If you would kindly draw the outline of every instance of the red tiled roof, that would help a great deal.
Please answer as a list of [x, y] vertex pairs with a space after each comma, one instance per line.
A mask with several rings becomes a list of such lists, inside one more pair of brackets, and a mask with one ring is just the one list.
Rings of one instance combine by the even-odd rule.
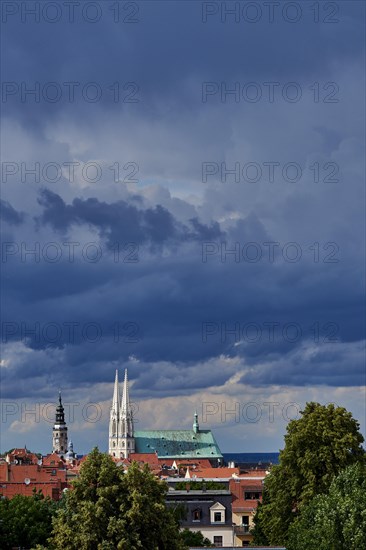
[[40, 489], [44, 495], [56, 500], [60, 498], [62, 490], [68, 486], [66, 478], [66, 469], [61, 469], [35, 464], [6, 464], [0, 464], [0, 494], [10, 499], [17, 494], [32, 496], [34, 488], [38, 492]]
[[54, 466], [63, 467], [65, 463], [61, 457], [56, 453], [52, 453], [47, 455], [42, 459], [42, 464], [45, 466]]
[[16, 461], [18, 461], [36, 464], [38, 460], [38, 458], [36, 454], [29, 451], [25, 448], [21, 449], [22, 448], [16, 449], [12, 449], [14, 450], [9, 453], [8, 453], [6, 458], [8, 462], [13, 463]]
[[158, 466], [160, 462], [156, 453], [131, 453], [130, 456], [130, 461], [135, 461], [149, 464]]

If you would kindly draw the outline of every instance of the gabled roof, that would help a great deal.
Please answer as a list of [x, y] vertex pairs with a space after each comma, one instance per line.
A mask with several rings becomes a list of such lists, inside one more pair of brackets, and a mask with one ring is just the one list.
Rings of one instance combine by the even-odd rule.
[[56, 453], [51, 453], [43, 457], [43, 465], [46, 466], [53, 466], [64, 467], [64, 462], [60, 456]]
[[222, 459], [222, 454], [214, 437], [210, 430], [200, 430], [196, 432], [192, 430], [147, 430], [145, 431], [135, 431], [135, 447], [137, 453], [146, 453], [157, 452], [159, 458], [204, 458], [213, 459], [217, 458]]
[[218, 502], [215, 502], [210, 508], [210, 510], [220, 510], [225, 509], [225, 507], [222, 503]]

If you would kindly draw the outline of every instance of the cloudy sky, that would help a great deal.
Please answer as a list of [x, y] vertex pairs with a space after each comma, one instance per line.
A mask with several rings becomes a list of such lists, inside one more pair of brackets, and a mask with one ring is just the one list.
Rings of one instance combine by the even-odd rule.
[[105, 2], [3, 2], [2, 73], [2, 361], [2, 450], [24, 445], [41, 452], [50, 451], [53, 408], [61, 387], [75, 451], [85, 453], [95, 444], [107, 449], [108, 416], [115, 369], [128, 368], [138, 428], [189, 428], [196, 408], [202, 427], [212, 428], [223, 452], [277, 451], [282, 445], [287, 421], [298, 416], [306, 401], [332, 402], [351, 410], [365, 434], [364, 215], [364, 69], [365, 7], [363, 2], [225, 2], [173, 1]]

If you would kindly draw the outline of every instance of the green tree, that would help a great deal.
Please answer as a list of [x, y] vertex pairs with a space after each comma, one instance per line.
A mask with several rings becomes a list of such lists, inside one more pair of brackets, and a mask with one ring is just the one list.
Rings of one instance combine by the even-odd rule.
[[16, 495], [11, 499], [0, 499], [0, 549], [6, 550], [16, 547], [22, 547], [29, 548], [46, 544], [52, 529], [52, 518], [56, 512], [58, 504], [48, 498], [44, 498], [41, 492], [35, 493], [31, 496]]
[[201, 531], [193, 532], [186, 528], [181, 531], [180, 534], [184, 543], [189, 547], [191, 546], [202, 547], [212, 547], [214, 546], [208, 538], [204, 537]]
[[364, 464], [356, 464], [346, 468], [333, 481], [327, 494], [318, 495], [302, 510], [301, 515], [291, 526], [289, 531], [288, 550], [342, 550], [346, 548], [350, 550], [358, 550], [366, 547], [366, 468]]
[[167, 486], [152, 475], [147, 464], [141, 470], [137, 463], [133, 463], [126, 474], [116, 466], [111, 457], [94, 449], [81, 467], [79, 478], [74, 482], [73, 489], [67, 493], [65, 506], [59, 511], [54, 521], [53, 537], [49, 543], [57, 550], [116, 550], [184, 550], [185, 547], [179, 535], [179, 529], [171, 512], [166, 508], [165, 501]]
[[300, 513], [302, 508], [318, 494], [326, 493], [333, 479], [342, 469], [356, 462], [365, 461], [365, 454], [362, 446], [363, 438], [359, 431], [359, 424], [346, 409], [330, 404], [326, 406], [311, 402], [307, 403], [300, 419], [293, 420], [288, 424], [284, 448], [280, 453], [279, 464], [273, 467], [264, 484], [264, 501], [255, 514], [254, 543], [263, 544], [286, 544], [289, 527]]

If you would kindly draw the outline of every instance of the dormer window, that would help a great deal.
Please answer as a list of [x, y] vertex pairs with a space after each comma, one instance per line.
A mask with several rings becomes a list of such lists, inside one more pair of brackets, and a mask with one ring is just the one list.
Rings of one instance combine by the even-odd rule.
[[210, 507], [210, 520], [211, 524], [216, 523], [214, 524], [221, 523], [225, 523], [225, 512], [226, 508], [220, 502], [216, 502], [213, 506]]
[[195, 522], [200, 522], [201, 520], [201, 509], [198, 508], [198, 509], [193, 510], [192, 515], [192, 521]]

